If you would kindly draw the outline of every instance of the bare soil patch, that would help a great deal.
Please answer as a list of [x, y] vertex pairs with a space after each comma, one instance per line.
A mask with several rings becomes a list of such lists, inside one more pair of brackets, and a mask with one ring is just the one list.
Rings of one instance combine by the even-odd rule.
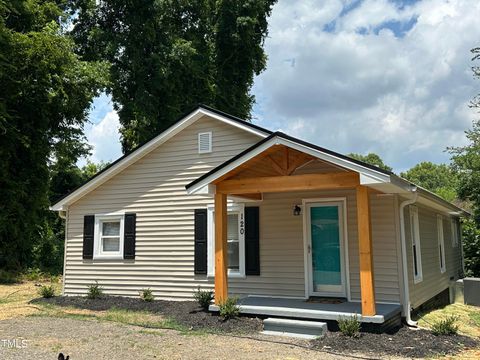
[[318, 349], [331, 350], [338, 353], [349, 354], [359, 353], [374, 356], [395, 356], [411, 358], [423, 358], [444, 355], [454, 355], [466, 349], [474, 349], [480, 347], [480, 341], [473, 338], [461, 335], [439, 336], [433, 335], [430, 331], [422, 329], [411, 329], [407, 327], [403, 327], [393, 334], [385, 334], [363, 333], [357, 338], [348, 337], [339, 332], [329, 332], [324, 338], [313, 341], [313, 347]]
[[80, 309], [85, 309], [93, 311], [105, 311], [113, 309], [119, 309], [129, 311], [144, 311], [155, 314], [158, 314], [173, 320], [178, 324], [189, 330], [207, 330], [213, 332], [221, 332], [245, 334], [255, 333], [262, 330], [262, 322], [259, 318], [243, 317], [243, 316], [225, 321], [219, 316], [215, 314], [203, 311], [196, 302], [190, 301], [169, 301], [157, 300], [150, 302], [146, 302], [136, 298], [131, 298], [111, 296], [107, 296], [97, 299], [88, 299], [84, 297], [73, 296], [63, 297], [64, 296], [47, 299], [40, 298], [32, 300], [31, 303], [42, 303], [51, 304], [63, 307], [72, 307]]

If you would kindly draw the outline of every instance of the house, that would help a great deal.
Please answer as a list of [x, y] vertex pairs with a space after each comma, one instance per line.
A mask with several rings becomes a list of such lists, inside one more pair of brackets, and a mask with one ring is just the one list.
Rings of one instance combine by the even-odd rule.
[[193, 291], [198, 287], [215, 289], [216, 304], [232, 294], [240, 296], [241, 311], [245, 313], [313, 319], [336, 320], [341, 316], [358, 313], [362, 322], [377, 324], [398, 322], [401, 314], [410, 323], [410, 311], [448, 290], [451, 283], [464, 275], [459, 219], [466, 214], [462, 209], [390, 172], [278, 132], [273, 132], [205, 106], [200, 106], [153, 139], [124, 156], [52, 206], [66, 221], [65, 256], [63, 294], [68, 295], [84, 295], [89, 285], [97, 281], [108, 295], [137, 296], [141, 289], [150, 288], [157, 298], [179, 300], [191, 299]]

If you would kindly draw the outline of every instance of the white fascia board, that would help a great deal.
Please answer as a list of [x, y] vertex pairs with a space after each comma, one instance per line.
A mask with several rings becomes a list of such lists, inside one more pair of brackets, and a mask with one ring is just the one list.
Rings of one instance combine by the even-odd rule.
[[368, 168], [354, 162], [321, 151], [301, 144], [296, 143], [287, 139], [279, 138], [277, 142], [278, 143], [308, 154], [325, 161], [339, 166], [344, 168], [350, 170], [357, 172], [363, 176], [365, 181], [367, 185], [373, 183], [381, 183], [390, 182], [390, 176], [381, 172]]
[[208, 116], [209, 117], [216, 119], [233, 126], [239, 128], [248, 132], [256, 135], [260, 137], [265, 138], [270, 135], [270, 134], [260, 130], [247, 125], [248, 126], [244, 125], [238, 121], [235, 121], [223, 116], [211, 111], [210, 110], [201, 108], [202, 109], [199, 109], [203, 114]]
[[390, 183], [390, 176], [370, 169], [349, 161], [311, 148], [280, 137], [273, 137], [273, 138], [216, 172], [203, 180], [189, 189], [187, 193], [192, 194], [196, 193], [205, 186], [209, 184], [244, 163], [263, 152], [274, 145], [283, 145], [294, 149], [325, 161], [356, 172], [361, 174], [366, 185], [376, 183]]
[[222, 116], [203, 108], [198, 108], [181, 120], [139, 148], [111, 167], [101, 174], [95, 177], [90, 181], [81, 187], [50, 207], [50, 210], [56, 211], [60, 211], [70, 204], [76, 201], [108, 180], [109, 179], [123, 170], [149, 153], [181, 131], [202, 117], [207, 116], [218, 120], [249, 132], [264, 138], [268, 136], [268, 134]]

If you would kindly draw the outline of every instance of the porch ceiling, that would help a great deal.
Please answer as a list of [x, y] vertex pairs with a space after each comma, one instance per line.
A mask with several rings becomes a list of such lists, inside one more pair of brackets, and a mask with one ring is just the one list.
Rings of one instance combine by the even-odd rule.
[[274, 145], [218, 178], [213, 182], [216, 186], [216, 192], [239, 196], [252, 197], [256, 194], [271, 192], [349, 188], [354, 188], [359, 185], [359, 177], [358, 173], [347, 170], [341, 167], [316, 158], [310, 155], [283, 145]]

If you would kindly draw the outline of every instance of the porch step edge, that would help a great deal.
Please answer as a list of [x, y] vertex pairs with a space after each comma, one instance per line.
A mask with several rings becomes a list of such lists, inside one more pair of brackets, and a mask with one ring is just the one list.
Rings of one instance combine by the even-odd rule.
[[264, 331], [272, 332], [277, 333], [284, 333], [302, 335], [300, 336], [306, 335], [316, 337], [322, 336], [327, 330], [327, 325], [325, 322], [313, 321], [298, 320], [281, 318], [268, 318], [263, 321]]
[[326, 324], [325, 322], [313, 321], [300, 320], [280, 318], [267, 318], [263, 321], [264, 325], [268, 325], [279, 326], [279, 325], [295, 327], [301, 327], [315, 329], [321, 328], [322, 329], [324, 328]]
[[304, 339], [309, 340], [314, 340], [318, 338], [323, 335], [315, 335], [303, 334], [287, 332], [265, 330], [260, 333], [262, 334], [272, 336], [288, 337]]

